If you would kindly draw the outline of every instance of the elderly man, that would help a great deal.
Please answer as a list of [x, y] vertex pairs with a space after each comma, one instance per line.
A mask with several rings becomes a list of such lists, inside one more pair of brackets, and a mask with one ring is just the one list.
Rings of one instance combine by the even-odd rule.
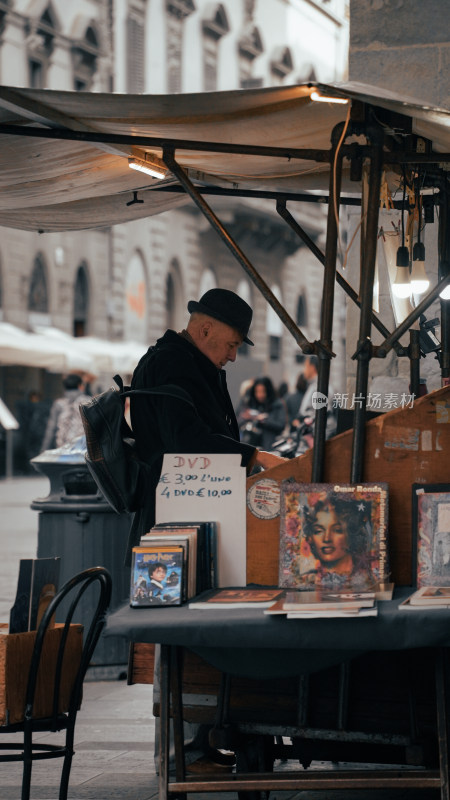
[[240, 441], [238, 426], [226, 383], [225, 364], [235, 361], [238, 349], [242, 342], [253, 345], [248, 336], [252, 315], [251, 307], [233, 291], [217, 288], [206, 292], [198, 302], [192, 300], [187, 304], [190, 316], [186, 329], [179, 333], [169, 330], [152, 346], [139, 362], [132, 379], [132, 389], [154, 388], [168, 383], [182, 388], [193, 404], [172, 397], [132, 396], [130, 404], [131, 421], [140, 458], [149, 465], [148, 484], [142, 487], [143, 507], [136, 513], [129, 546], [139, 543], [140, 536], [149, 530], [155, 520], [155, 490], [161, 471], [163, 454], [168, 452], [217, 453], [240, 453], [242, 465], [250, 471], [255, 465], [265, 469], [284, 461], [277, 456]]
[[[133, 389], [152, 388], [168, 384], [181, 388], [192, 403], [169, 396], [133, 395], [130, 402], [131, 421], [139, 456], [149, 467], [146, 485], [141, 487], [144, 506], [136, 512], [130, 536], [129, 548], [138, 543], [141, 535], [149, 530], [155, 520], [155, 489], [160, 475], [164, 453], [237, 453], [241, 455], [241, 463], [249, 472], [255, 465], [265, 469], [281, 463], [284, 459], [240, 441], [238, 425], [227, 387], [224, 366], [235, 361], [239, 346], [244, 342], [254, 345], [248, 336], [253, 311], [248, 304], [232, 291], [216, 288], [206, 292], [198, 302], [192, 300], [187, 304], [190, 316], [186, 329], [179, 333], [169, 330], [150, 348], [140, 361], [134, 373], [131, 385]], [[208, 747], [208, 725], [190, 726], [185, 723], [186, 757], [191, 764], [190, 771], [207, 771], [211, 766], [228, 768], [234, 758]], [[157, 672], [153, 691], [158, 692]]]

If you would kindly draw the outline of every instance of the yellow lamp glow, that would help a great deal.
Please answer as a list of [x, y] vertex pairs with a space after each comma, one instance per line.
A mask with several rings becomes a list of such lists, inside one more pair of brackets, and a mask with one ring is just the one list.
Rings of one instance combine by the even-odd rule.
[[159, 179], [165, 178], [165, 171], [161, 168], [151, 162], [149, 162], [134, 158], [128, 158], [128, 164], [130, 168]]

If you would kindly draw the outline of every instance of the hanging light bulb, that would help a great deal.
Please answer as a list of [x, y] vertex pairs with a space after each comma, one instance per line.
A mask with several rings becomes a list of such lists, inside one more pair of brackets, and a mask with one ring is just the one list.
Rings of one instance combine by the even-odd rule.
[[422, 294], [427, 291], [430, 283], [425, 270], [425, 248], [423, 242], [418, 241], [414, 244], [413, 251], [413, 259], [411, 275], [411, 286], [413, 294]]
[[411, 292], [411, 288], [409, 266], [409, 252], [407, 246], [400, 246], [397, 251], [396, 264], [397, 267], [394, 281], [392, 285], [392, 291], [394, 295], [399, 298], [406, 298], [410, 296]]

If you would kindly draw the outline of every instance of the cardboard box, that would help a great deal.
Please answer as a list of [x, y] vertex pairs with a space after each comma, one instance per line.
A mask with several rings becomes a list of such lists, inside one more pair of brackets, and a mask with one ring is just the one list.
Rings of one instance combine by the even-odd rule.
[[[0, 725], [8, 725], [22, 721], [24, 717], [25, 696], [29, 669], [37, 631], [13, 634], [7, 633], [8, 625], [0, 625]], [[37, 681], [33, 714], [33, 718], [42, 718], [51, 715], [55, 672], [59, 644], [61, 640], [63, 625], [59, 623], [47, 631]], [[63, 665], [59, 701], [59, 712], [67, 711], [73, 684], [80, 663], [83, 638], [83, 625], [74, 623], [70, 628]]]

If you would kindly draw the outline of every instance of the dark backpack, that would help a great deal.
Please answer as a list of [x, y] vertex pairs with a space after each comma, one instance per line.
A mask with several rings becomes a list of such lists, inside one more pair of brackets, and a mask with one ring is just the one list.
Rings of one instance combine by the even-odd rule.
[[195, 408], [194, 404], [188, 393], [176, 385], [168, 384], [150, 389], [133, 390], [124, 385], [121, 377], [117, 375], [113, 378], [120, 390], [112, 388], [94, 397], [88, 402], [80, 405], [79, 409], [86, 437], [86, 464], [97, 485], [112, 508], [118, 513], [136, 511], [143, 503], [138, 494], [139, 487], [142, 483], [139, 477], [149, 470], [149, 465], [139, 460], [134, 435], [125, 418], [125, 398], [131, 395], [144, 394], [170, 396], [187, 402]]

